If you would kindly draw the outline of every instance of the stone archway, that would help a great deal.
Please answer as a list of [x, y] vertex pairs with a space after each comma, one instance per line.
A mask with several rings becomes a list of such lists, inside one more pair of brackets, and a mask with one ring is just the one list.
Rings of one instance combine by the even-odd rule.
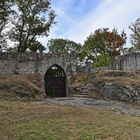
[[67, 79], [65, 71], [59, 66], [59, 65], [55, 64], [53, 65], [46, 71], [45, 76], [45, 92], [47, 96], [54, 97], [64, 97], [67, 95], [66, 91], [67, 93], [66, 87], [67, 87], [66, 85], [67, 81], [66, 81]]

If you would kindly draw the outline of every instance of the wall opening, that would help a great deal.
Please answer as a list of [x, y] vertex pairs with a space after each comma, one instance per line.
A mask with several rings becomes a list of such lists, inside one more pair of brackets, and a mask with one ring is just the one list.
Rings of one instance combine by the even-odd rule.
[[47, 96], [52, 97], [65, 97], [67, 95], [66, 92], [67, 91], [66, 88], [66, 79], [67, 81], [66, 75], [64, 71], [59, 65], [55, 64], [56, 65], [52, 65], [47, 71], [45, 75], [45, 92]]

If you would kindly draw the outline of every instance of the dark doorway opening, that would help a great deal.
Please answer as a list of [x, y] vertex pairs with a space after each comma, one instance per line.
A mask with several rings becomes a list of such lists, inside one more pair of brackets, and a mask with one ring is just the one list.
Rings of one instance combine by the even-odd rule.
[[45, 92], [47, 96], [54, 97], [65, 97], [66, 95], [66, 75], [64, 71], [59, 65], [55, 64], [56, 65], [52, 65], [47, 71], [45, 75]]

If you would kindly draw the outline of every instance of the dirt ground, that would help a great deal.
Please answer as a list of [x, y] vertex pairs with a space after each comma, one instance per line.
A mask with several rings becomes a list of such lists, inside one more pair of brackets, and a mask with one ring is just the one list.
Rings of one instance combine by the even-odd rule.
[[109, 100], [98, 100], [89, 98], [77, 97], [66, 97], [64, 98], [47, 98], [42, 101], [36, 102], [37, 103], [45, 103], [43, 104], [47, 103], [47, 104], [51, 103], [61, 105], [65, 105], [79, 107], [86, 107], [90, 108], [94, 107], [99, 108], [110, 110], [112, 110], [116, 112], [117, 113], [122, 114], [120, 113], [124, 114], [128, 114], [134, 116], [139, 116], [140, 118], [140, 106], [135, 104], [130, 104], [122, 102], [115, 101]]

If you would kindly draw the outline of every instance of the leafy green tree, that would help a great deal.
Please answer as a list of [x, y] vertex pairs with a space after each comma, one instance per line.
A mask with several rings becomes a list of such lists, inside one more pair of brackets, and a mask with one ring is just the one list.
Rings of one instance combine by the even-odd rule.
[[7, 53], [17, 53], [17, 48], [15, 47], [8, 47], [6, 50]]
[[18, 9], [19, 10], [16, 10], [17, 21], [16, 19], [13, 23], [14, 26], [10, 32], [9, 36], [12, 41], [16, 41], [17, 43], [18, 52], [24, 52], [29, 49], [31, 49], [31, 51], [34, 47], [33, 46], [34, 42], [36, 45], [37, 37], [41, 36], [45, 36], [47, 37], [49, 33], [51, 27], [54, 23], [55, 15], [54, 11], [52, 10], [50, 0], [15, 0], [15, 4]]
[[32, 52], [36, 52], [43, 53], [43, 52], [46, 48], [39, 42], [38, 41], [34, 41], [34, 43], [33, 41], [29, 48], [30, 51]]
[[126, 35], [123, 31], [121, 34], [118, 33], [116, 29], [114, 29], [111, 31], [110, 32], [108, 28], [102, 28], [104, 29], [99, 29], [97, 30], [88, 37], [84, 43], [82, 52], [81, 52], [86, 59], [91, 61], [94, 62], [98, 60], [97, 57], [100, 55], [105, 55], [103, 56], [109, 55], [110, 57], [111, 58], [117, 56], [115, 55], [119, 55], [119, 53], [126, 41]]
[[60, 39], [53, 39], [49, 40], [47, 45], [49, 50], [49, 53], [54, 54], [62, 55], [63, 54], [65, 55], [70, 54], [77, 57], [79, 56], [79, 53], [81, 48], [81, 44], [78, 44], [73, 41], [66, 39], [58, 38]]
[[6, 41], [7, 37], [5, 32], [4, 34], [4, 30], [11, 21], [12, 19], [13, 16], [14, 18], [14, 12], [11, 8], [13, 4], [13, 1], [11, 0], [0, 0], [0, 51], [2, 51], [6, 49], [7, 45]]
[[137, 48], [135, 47], [132, 47], [128, 48], [124, 48], [121, 50], [121, 54], [128, 54], [137, 52]]
[[1, 33], [5, 27], [9, 22], [11, 19], [10, 15], [14, 12], [11, 8], [12, 4], [13, 6], [13, 1], [11, 0], [1, 0], [0, 3], [0, 35]]
[[138, 18], [135, 22], [130, 25], [129, 28], [130, 28], [132, 32], [131, 37], [131, 42], [133, 46], [134, 47], [138, 49], [140, 49], [140, 18]]

